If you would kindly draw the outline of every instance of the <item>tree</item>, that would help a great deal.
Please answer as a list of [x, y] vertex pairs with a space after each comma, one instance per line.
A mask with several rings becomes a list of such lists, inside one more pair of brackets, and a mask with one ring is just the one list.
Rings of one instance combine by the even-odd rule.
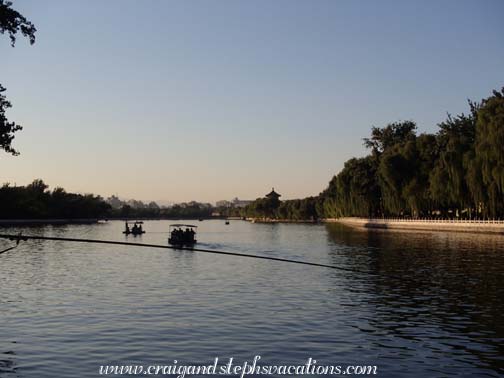
[[382, 195], [384, 210], [389, 214], [403, 215], [407, 205], [403, 194], [403, 190], [409, 182], [415, 178], [416, 163], [414, 159], [414, 142], [409, 142], [405, 145], [397, 144], [392, 147], [385, 150], [381, 157], [378, 170], [378, 177]]
[[33, 23], [29, 21], [17, 11], [11, 8], [13, 2], [9, 1], [0, 0], [0, 34], [8, 33], [11, 41], [11, 46], [14, 46], [16, 41], [16, 34], [20, 31], [25, 37], [29, 38], [30, 44], [33, 44], [35, 41], [35, 35], [36, 29]]
[[0, 187], [0, 218], [7, 219], [27, 219], [50, 218], [63, 218], [67, 219], [76, 218], [98, 218], [106, 216], [110, 213], [111, 207], [100, 197], [89, 194], [83, 195], [72, 193], [67, 193], [62, 187], [55, 188], [52, 192], [48, 191], [48, 187], [42, 180], [37, 179], [27, 186], [11, 186], [7, 184]]
[[342, 171], [330, 181], [328, 188], [320, 195], [323, 199], [322, 207], [319, 203], [318, 208], [323, 211], [323, 216], [331, 217], [350, 216], [375, 216], [381, 214], [380, 203], [380, 189], [378, 185], [376, 176], [377, 172], [376, 159], [370, 155], [364, 158], [352, 158], [346, 162]]
[[6, 90], [0, 83], [0, 148], [11, 154], [15, 156], [19, 154], [11, 145], [15, 132], [22, 130], [22, 126], [19, 125], [14, 122], [9, 122], [7, 118], [5, 113], [7, 109], [12, 107], [11, 103], [10, 103], [2, 93]]
[[448, 116], [447, 120], [437, 125], [440, 129], [436, 136], [436, 141], [439, 157], [436, 161], [430, 175], [430, 189], [433, 201], [442, 208], [455, 208], [463, 211], [474, 204], [468, 182], [469, 166], [474, 154], [474, 145], [475, 141], [477, 108], [475, 104], [470, 103], [471, 107], [471, 114], [467, 115], [462, 114], [456, 117]]
[[41, 195], [45, 193], [48, 188], [48, 185], [44, 183], [45, 182], [41, 179], [35, 179], [32, 183], [27, 186], [27, 188], [28, 190], [38, 194]]
[[363, 138], [365, 147], [372, 150], [373, 154], [378, 155], [382, 153], [389, 148], [397, 144], [403, 144], [409, 140], [414, 139], [417, 126], [414, 121], [405, 121], [401, 122], [389, 123], [387, 126], [382, 128], [372, 126], [371, 138]]
[[488, 215], [493, 216], [504, 213], [504, 110], [504, 87], [500, 92], [494, 91], [492, 96], [482, 101], [481, 107], [478, 112], [478, 116], [476, 126], [476, 157], [481, 163], [481, 170], [483, 182], [487, 189], [488, 197]]
[[415, 167], [415, 174], [406, 182], [402, 191], [402, 195], [412, 215], [414, 216], [427, 215], [423, 213], [432, 211], [432, 202], [430, 194], [430, 174], [438, 157], [436, 142], [436, 137], [431, 134], [422, 134], [416, 137], [415, 142], [412, 146], [411, 154], [407, 157], [410, 161], [410, 165]]
[[[18, 12], [11, 8], [12, 2], [8, 1], [0, 0], [0, 33], [3, 34], [8, 33], [12, 45], [14, 47], [16, 40], [16, 34], [20, 32], [29, 39], [31, 45], [35, 42], [35, 35], [36, 29], [34, 25]], [[17, 155], [19, 154], [11, 145], [15, 132], [22, 130], [21, 126], [7, 120], [5, 113], [7, 109], [12, 107], [11, 103], [6, 98], [2, 93], [6, 90], [0, 83], [0, 148], [13, 155]]]

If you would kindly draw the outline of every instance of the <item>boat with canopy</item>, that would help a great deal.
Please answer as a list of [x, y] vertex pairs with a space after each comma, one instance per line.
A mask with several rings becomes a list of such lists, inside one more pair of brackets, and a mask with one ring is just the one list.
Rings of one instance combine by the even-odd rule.
[[196, 232], [197, 226], [188, 224], [172, 224], [169, 228], [169, 233], [168, 244], [176, 246], [192, 246], [197, 243], [196, 237]]

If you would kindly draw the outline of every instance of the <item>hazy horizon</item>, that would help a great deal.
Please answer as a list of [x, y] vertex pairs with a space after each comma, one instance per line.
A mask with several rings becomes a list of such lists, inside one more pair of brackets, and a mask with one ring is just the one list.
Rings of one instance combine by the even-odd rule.
[[24, 127], [16, 136], [12, 145], [22, 153], [17, 157], [1, 154], [2, 181], [25, 185], [39, 177], [52, 187], [60, 186], [69, 191], [147, 200], [176, 202], [251, 199], [263, 196], [274, 187], [286, 200], [319, 194], [350, 157], [365, 155], [362, 139], [368, 136], [372, 127], [400, 120], [415, 120], [420, 132], [436, 132], [436, 124], [446, 119], [446, 113], [468, 112], [467, 99], [478, 101], [504, 86], [503, 1], [457, 1], [406, 3], [398, 1], [368, 2], [334, 1], [302, 2], [281, 1], [159, 2], [120, 1], [82, 2], [16, 0], [12, 6], [37, 26], [36, 43], [32, 46], [20, 35], [14, 49], [6, 36], [0, 39], [2, 58], [2, 83], [13, 106], [6, 116]]

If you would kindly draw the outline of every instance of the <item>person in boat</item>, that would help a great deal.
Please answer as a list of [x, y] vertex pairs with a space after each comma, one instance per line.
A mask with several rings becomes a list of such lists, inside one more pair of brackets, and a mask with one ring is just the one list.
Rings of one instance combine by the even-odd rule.
[[137, 224], [135, 223], [133, 227], [132, 228], [131, 232], [133, 233], [137, 233], [139, 232], [139, 228]]
[[175, 239], [176, 241], [180, 241], [181, 239], [181, 232], [180, 228], [177, 228], [175, 231]]
[[125, 233], [128, 234], [131, 232], [129, 226], [127, 222], [125, 224]]
[[143, 229], [141, 223], [138, 228], [138, 232], [141, 233], [143, 233]]
[[186, 228], [186, 229], [184, 233], [184, 241], [188, 243], [190, 243], [194, 242], [194, 231], [190, 228]]

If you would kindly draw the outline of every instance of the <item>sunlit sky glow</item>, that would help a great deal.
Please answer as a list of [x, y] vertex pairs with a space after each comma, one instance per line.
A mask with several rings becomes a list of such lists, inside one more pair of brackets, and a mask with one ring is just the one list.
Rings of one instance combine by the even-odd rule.
[[7, 117], [25, 126], [13, 142], [21, 156], [0, 155], [1, 181], [24, 185], [37, 178], [72, 191], [145, 200], [184, 201], [210, 201], [233, 198], [254, 199], [267, 193], [273, 185], [286, 199], [318, 194], [348, 158], [366, 154], [361, 142], [373, 125], [382, 126], [391, 121], [414, 119], [422, 132], [434, 132], [447, 113], [467, 112], [467, 99], [479, 100], [504, 85], [504, 2], [499, 0], [473, 1], [147, 1], [112, 0], [104, 1], [62, 1], [16, 0], [12, 6], [36, 24], [38, 31], [35, 46], [20, 36], [14, 49], [5, 35], [0, 37], [0, 81], [7, 89], [6, 96], [14, 104]]

